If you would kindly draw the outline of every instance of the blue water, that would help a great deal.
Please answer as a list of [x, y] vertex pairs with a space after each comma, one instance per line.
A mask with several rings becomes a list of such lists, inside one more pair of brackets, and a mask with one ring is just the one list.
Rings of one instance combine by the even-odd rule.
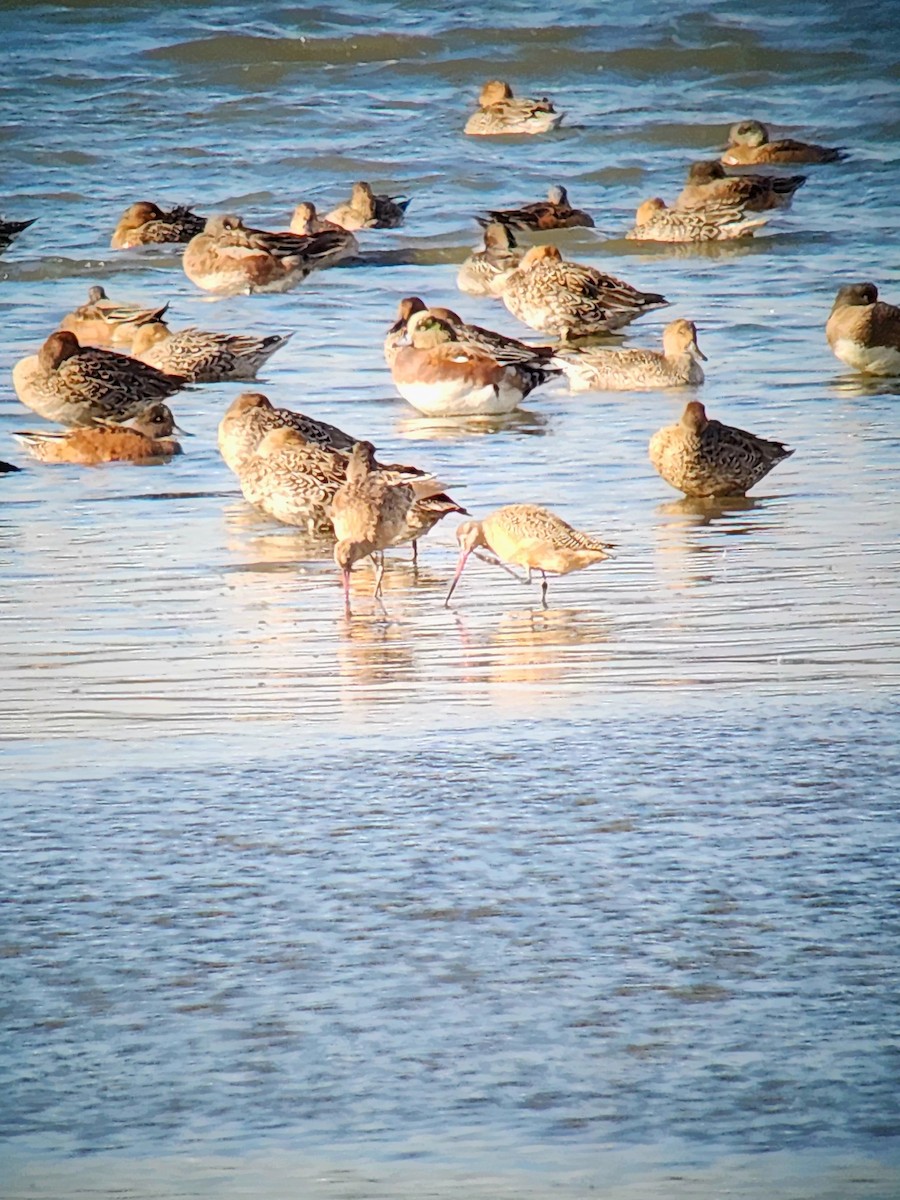
[[[4, 216], [39, 219], [0, 259], [0, 455], [28, 469], [0, 480], [0, 735], [3, 744], [0, 1191], [5, 1199], [279, 1197], [681, 1200], [888, 1200], [898, 1196], [897, 713], [898, 654], [897, 383], [855, 377], [830, 355], [822, 330], [837, 285], [867, 277], [898, 301], [896, 16], [890, 5], [723, 3], [544, 8], [523, 0], [490, 12], [460, 5], [218, 6], [0, 5], [7, 49], [0, 98]], [[271, 398], [370, 437], [387, 455], [434, 469], [475, 516], [517, 499], [544, 503], [619, 545], [615, 560], [550, 584], [550, 610], [510, 577], [472, 563], [448, 612], [441, 605], [456, 559], [452, 522], [424, 540], [417, 570], [404, 550], [388, 560], [384, 615], [371, 600], [371, 572], [354, 571], [354, 618], [347, 622], [330, 553], [249, 510], [215, 448], [215, 427], [236, 388], [206, 388], [174, 397], [187, 452], [167, 467], [85, 469], [25, 463], [9, 432], [41, 424], [15, 400], [8, 372], [99, 281], [115, 298], [171, 305], [173, 326], [296, 334], [259, 383]], [[671, 297], [674, 306], [631, 327], [628, 345], [654, 345], [671, 316], [694, 318], [709, 365], [701, 397], [711, 414], [797, 449], [744, 503], [712, 512], [678, 500], [645, 459], [648, 436], [679, 413], [685, 395], [570, 396], [559, 382], [532, 395], [523, 414], [489, 429], [423, 421], [396, 396], [380, 347], [399, 298], [412, 293], [522, 336], [503, 306], [456, 292], [455, 271], [478, 237], [472, 213], [537, 198], [559, 181], [599, 227], [562, 235], [564, 251]], [[143, 197], [241, 213], [253, 224], [282, 229], [302, 197], [330, 208], [357, 178], [413, 197], [404, 229], [369, 234], [366, 265], [316, 274], [294, 294], [209, 301], [183, 276], [177, 249], [112, 253], [108, 236], [125, 205]], [[750, 245], [710, 254], [622, 241], [640, 199], [677, 194], [688, 161], [713, 155], [732, 121], [746, 116], [851, 151], [845, 164], [812, 169], [793, 206]], [[555, 137], [484, 145], [460, 133], [481, 82], [496, 74], [565, 108], [568, 123]]]

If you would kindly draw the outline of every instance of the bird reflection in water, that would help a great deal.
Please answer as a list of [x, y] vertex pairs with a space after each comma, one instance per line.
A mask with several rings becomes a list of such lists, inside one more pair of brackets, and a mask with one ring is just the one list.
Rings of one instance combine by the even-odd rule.
[[[742, 520], [740, 516], [763, 510], [766, 505], [765, 499], [738, 496], [725, 498], [705, 497], [687, 497], [657, 505], [657, 512], [662, 517], [655, 527], [658, 555], [658, 564], [667, 586], [675, 590], [682, 590], [709, 583], [720, 577], [729, 567], [727, 539], [755, 534], [771, 526], [754, 520]], [[713, 536], [700, 535], [698, 531], [709, 529]]]
[[411, 439], [441, 441], [465, 441], [476, 435], [487, 435], [510, 431], [527, 436], [544, 436], [547, 431], [547, 418], [540, 413], [518, 409], [506, 415], [475, 418], [463, 417], [447, 417], [439, 419], [420, 417], [408, 417], [398, 421], [396, 427], [398, 435]]

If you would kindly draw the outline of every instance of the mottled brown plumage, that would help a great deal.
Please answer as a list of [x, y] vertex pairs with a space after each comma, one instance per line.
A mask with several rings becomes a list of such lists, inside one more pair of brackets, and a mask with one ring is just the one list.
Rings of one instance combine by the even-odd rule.
[[188, 207], [178, 206], [166, 212], [153, 202], [143, 201], [131, 205], [122, 215], [111, 238], [111, 247], [116, 250], [147, 244], [159, 244], [186, 243], [203, 231], [207, 220], [195, 214]]
[[165, 372], [183, 377], [193, 383], [214, 383], [228, 380], [243, 381], [254, 379], [260, 367], [289, 340], [292, 334], [259, 337], [203, 331], [192, 327], [173, 332], [162, 321], [144, 325], [135, 334], [131, 351], [134, 357]]
[[457, 538], [461, 552], [456, 571], [445, 601], [448, 604], [471, 552], [479, 547], [486, 547], [502, 561], [521, 566], [527, 570], [529, 582], [533, 571], [539, 571], [542, 577], [542, 602], [545, 608], [548, 585], [547, 574], [566, 574], [607, 559], [612, 545], [602, 542], [576, 529], [548, 509], [533, 504], [515, 504], [501, 507], [482, 520], [464, 522], [457, 528]]
[[545, 97], [539, 100], [514, 96], [510, 84], [499, 80], [490, 80], [482, 87], [479, 97], [479, 108], [468, 118], [463, 132], [469, 136], [530, 135], [545, 133], [559, 126], [565, 114], [556, 111], [552, 103]]
[[162, 321], [169, 306], [165, 304], [154, 308], [143, 308], [133, 304], [111, 301], [101, 285], [94, 285], [89, 290], [87, 303], [78, 307], [64, 317], [60, 324], [60, 329], [74, 334], [82, 345], [113, 346], [118, 349], [127, 350], [131, 347], [136, 331], [144, 324]]
[[74, 428], [64, 433], [41, 431], [24, 431], [12, 433], [33, 457], [43, 462], [91, 465], [120, 461], [145, 462], [162, 460], [181, 453], [181, 447], [172, 435], [174, 426], [172, 415], [166, 404], [156, 403], [124, 425], [103, 425]]
[[535, 246], [525, 254], [518, 268], [504, 278], [501, 296], [507, 308], [524, 323], [540, 331], [558, 334], [563, 338], [617, 330], [649, 311], [669, 304], [662, 295], [642, 292], [623, 281], [585, 265], [564, 260], [556, 246]]
[[694, 163], [690, 166], [685, 186], [675, 202], [675, 208], [683, 210], [705, 208], [711, 204], [720, 204], [749, 211], [764, 211], [789, 208], [796, 191], [806, 182], [807, 177], [802, 175], [785, 176], [748, 174], [728, 175], [720, 162], [714, 160]]
[[203, 232], [188, 242], [183, 255], [183, 269], [190, 280], [203, 289], [221, 295], [285, 292], [298, 285], [316, 268], [333, 259], [338, 249], [346, 244], [347, 232], [330, 230], [306, 236], [260, 230], [246, 226], [238, 215], [227, 214], [210, 218]]
[[686, 210], [669, 209], [661, 198], [654, 198], [643, 202], [636, 211], [636, 225], [625, 234], [626, 239], [655, 241], [667, 243], [706, 243], [716, 241], [727, 241], [753, 236], [754, 230], [767, 222], [768, 216], [748, 216], [742, 208], [715, 201], [705, 207]]
[[456, 282], [460, 290], [471, 295], [498, 296], [500, 291], [494, 286], [501, 282], [505, 273], [515, 269], [521, 261], [524, 252], [519, 248], [510, 229], [501, 223], [493, 221], [484, 228], [483, 249], [474, 251], [461, 265]]
[[405, 213], [411, 200], [383, 195], [376, 195], [366, 181], [357, 181], [352, 187], [350, 200], [328, 213], [325, 220], [338, 226], [347, 231], [371, 228], [396, 228], [403, 224]]
[[675, 488], [690, 496], [742, 496], [793, 451], [782, 444], [707, 418], [704, 406], [695, 400], [687, 404], [679, 422], [658, 431], [650, 440], [649, 456], [658, 473]]
[[566, 189], [561, 184], [549, 188], [548, 199], [527, 204], [515, 209], [489, 210], [487, 218], [476, 217], [477, 221], [485, 227], [495, 222], [523, 231], [542, 231], [580, 227], [594, 227], [594, 221], [588, 213], [571, 207]]
[[21, 402], [46, 419], [68, 426], [91, 425], [107, 421], [122, 422], [138, 415], [154, 402], [165, 400], [187, 385], [183, 378], [167, 374], [128, 356], [99, 348], [81, 347], [73, 333], [62, 331], [48, 336], [39, 353], [20, 360], [13, 369], [13, 384]]

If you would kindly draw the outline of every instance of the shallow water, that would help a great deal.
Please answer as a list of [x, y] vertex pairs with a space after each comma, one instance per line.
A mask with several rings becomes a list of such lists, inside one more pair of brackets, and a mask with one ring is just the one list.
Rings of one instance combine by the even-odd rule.
[[[869, 277], [896, 301], [897, 86], [891, 6], [820, 5], [639, 3], [626, 12], [520, 1], [497, 11], [396, 5], [1, 5], [8, 67], [0, 87], [5, 216], [41, 218], [1, 258], [0, 456], [25, 465], [8, 433], [41, 424], [18, 405], [7, 370], [99, 281], [115, 298], [171, 303], [174, 324], [243, 331], [298, 331], [259, 385], [272, 398], [371, 438], [387, 455], [434, 469], [475, 516], [514, 499], [545, 503], [619, 546], [614, 561], [550, 584], [550, 608], [508, 575], [472, 562], [448, 612], [441, 604], [456, 559], [452, 523], [388, 561], [384, 615], [371, 601], [371, 573], [354, 572], [354, 618], [345, 620], [330, 551], [249, 511], [215, 448], [215, 426], [237, 387], [206, 387], [174, 398], [187, 453], [164, 467], [41, 467], [0, 479], [0, 697], [5, 775], [3, 952], [3, 1196], [647, 1197], [895, 1197], [898, 1193], [896, 748], [898, 661], [897, 383], [854, 378], [829, 353], [822, 328], [837, 285]], [[473, 212], [533, 199], [560, 181], [599, 226], [560, 236], [565, 251], [669, 296], [674, 307], [633, 325], [628, 344], [654, 344], [670, 316], [694, 318], [709, 364], [701, 398], [714, 415], [797, 448], [744, 502], [713, 508], [678, 500], [646, 462], [647, 438], [679, 412], [686, 395], [569, 396], [559, 383], [535, 393], [515, 417], [492, 426], [426, 422], [396, 397], [379, 346], [400, 296], [420, 293], [483, 324], [523, 333], [502, 306], [455, 291], [456, 267], [477, 240]], [[240, 211], [255, 225], [283, 228], [300, 197], [330, 208], [358, 177], [413, 199], [405, 229], [370, 234], [367, 264], [319, 274], [291, 295], [208, 300], [184, 278], [177, 251], [109, 252], [108, 235], [125, 204], [142, 197]], [[813, 169], [793, 208], [750, 245], [704, 253], [622, 240], [640, 198], [677, 193], [687, 161], [712, 154], [732, 120], [752, 114], [787, 132], [853, 148], [845, 164]], [[459, 133], [479, 82], [495, 74], [559, 101], [569, 124], [551, 138], [482, 144]]]

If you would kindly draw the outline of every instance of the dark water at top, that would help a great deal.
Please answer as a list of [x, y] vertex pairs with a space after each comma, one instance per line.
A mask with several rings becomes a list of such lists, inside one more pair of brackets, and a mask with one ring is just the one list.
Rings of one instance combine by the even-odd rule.
[[[329, 553], [249, 511], [215, 449], [215, 427], [236, 388], [206, 388], [174, 398], [178, 422], [193, 433], [180, 461], [150, 469], [31, 467], [0, 482], [0, 691], [4, 768], [0, 999], [3, 1011], [0, 1192], [6, 1197], [362, 1197], [885, 1198], [898, 1196], [897, 845], [898, 385], [852, 377], [829, 353], [822, 328], [838, 285], [868, 278], [897, 301], [897, 13], [892, 5], [643, 3], [628, 6], [216, 5], [0, 4], [5, 56], [0, 101], [4, 215], [40, 219], [0, 260], [0, 457], [22, 462], [8, 432], [40, 425], [16, 401], [7, 372], [99, 281], [115, 298], [170, 304], [174, 325], [298, 334], [267, 368], [261, 390], [437, 472], [476, 516], [516, 499], [544, 503], [620, 546], [615, 561], [551, 584], [549, 612], [517, 582], [478, 563], [466, 570], [453, 612], [440, 606], [456, 557], [451, 523], [423, 542], [418, 570], [398, 551], [385, 575], [387, 619], [371, 604], [369, 571], [354, 573], [354, 620], [346, 622]], [[483, 324], [522, 334], [503, 306], [456, 292], [456, 267], [477, 239], [472, 213], [537, 198], [559, 181], [598, 223], [560, 238], [564, 251], [671, 297], [674, 307], [635, 325], [628, 344], [654, 344], [671, 316], [694, 318], [710, 364], [700, 397], [713, 415], [797, 448], [746, 502], [712, 512], [677, 499], [645, 460], [648, 436], [680, 411], [684, 395], [571, 396], [558, 384], [529, 397], [525, 412], [493, 430], [422, 420], [396, 396], [380, 348], [398, 298], [417, 293]], [[381, 262], [318, 274], [291, 295], [208, 300], [189, 284], [172, 250], [111, 253], [108, 235], [126, 204], [144, 198], [240, 212], [260, 227], [283, 228], [301, 197], [331, 208], [357, 178], [413, 197], [406, 227], [364, 240]], [[792, 209], [750, 245], [706, 253], [622, 241], [640, 199], [677, 194], [688, 161], [713, 155], [731, 121], [748, 116], [852, 152], [842, 165], [812, 169]], [[553, 138], [485, 144], [460, 132], [481, 81], [499, 75], [525, 93], [552, 95], [568, 122]]]

